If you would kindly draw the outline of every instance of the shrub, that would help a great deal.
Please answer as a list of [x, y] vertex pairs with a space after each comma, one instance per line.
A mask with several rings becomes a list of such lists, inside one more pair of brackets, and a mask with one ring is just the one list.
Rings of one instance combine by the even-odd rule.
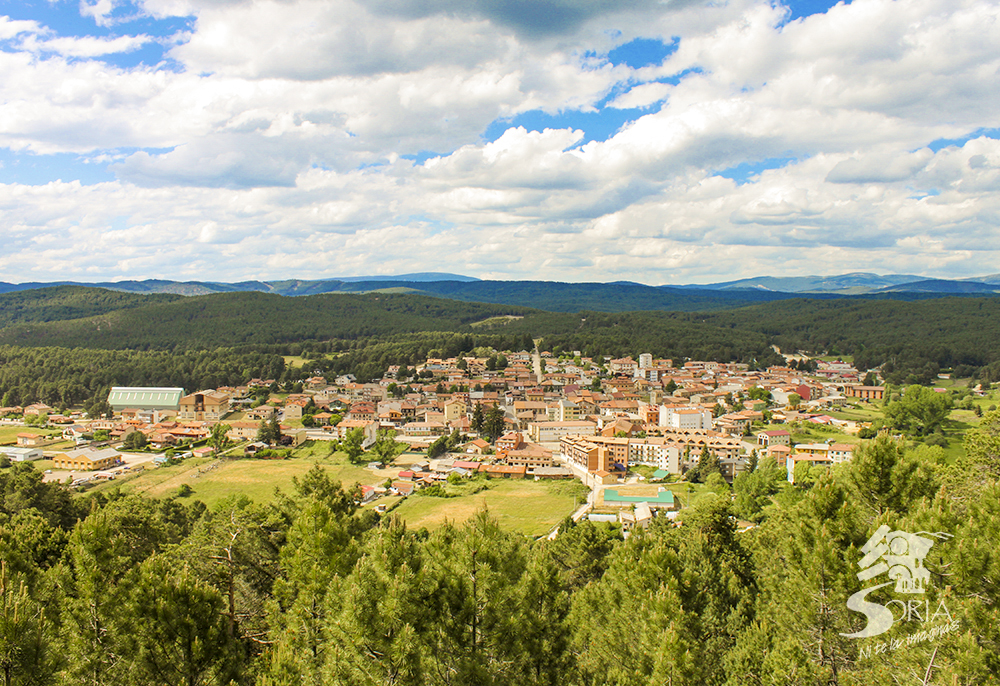
[[944, 448], [948, 447], [949, 444], [947, 440], [943, 435], [939, 434], [932, 434], [925, 439], [925, 444]]

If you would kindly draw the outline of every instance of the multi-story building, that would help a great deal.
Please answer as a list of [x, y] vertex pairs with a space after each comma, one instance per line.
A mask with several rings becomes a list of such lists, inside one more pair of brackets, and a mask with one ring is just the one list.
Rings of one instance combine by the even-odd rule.
[[181, 397], [179, 401], [178, 419], [182, 421], [194, 421], [219, 422], [230, 410], [230, 395], [213, 390], [206, 390]]
[[629, 444], [629, 464], [643, 464], [652, 465], [674, 474], [681, 472], [680, 461], [683, 450], [678, 444], [665, 438], [655, 437], [643, 439], [630, 439]]
[[551, 422], [529, 422], [528, 427], [528, 436], [534, 443], [552, 443], [559, 442], [564, 436], [575, 435], [594, 435], [597, 430], [597, 424], [593, 422], [580, 420], [581, 421]]
[[554, 463], [551, 451], [545, 449], [533, 444], [525, 444], [522, 448], [514, 450], [505, 451], [501, 453], [501, 458], [505, 464], [515, 466], [523, 466], [530, 471], [540, 467], [553, 467]]
[[712, 412], [706, 409], [694, 407], [679, 407], [666, 405], [660, 407], [659, 425], [675, 430], [706, 430], [712, 428]]
[[857, 398], [868, 401], [881, 400], [884, 398], [885, 388], [881, 386], [846, 385], [844, 395], [848, 397]]

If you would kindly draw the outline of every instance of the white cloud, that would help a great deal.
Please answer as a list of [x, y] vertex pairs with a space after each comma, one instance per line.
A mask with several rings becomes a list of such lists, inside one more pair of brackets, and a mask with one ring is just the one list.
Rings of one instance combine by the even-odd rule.
[[100, 26], [108, 26], [112, 24], [110, 17], [115, 8], [117, 3], [113, 0], [80, 0], [80, 15], [92, 18]]
[[147, 35], [123, 36], [112, 38], [80, 37], [66, 37], [41, 39], [33, 35], [24, 39], [19, 45], [20, 49], [33, 54], [51, 53], [63, 57], [90, 58], [134, 51], [148, 43], [155, 42]]
[[638, 85], [621, 94], [608, 104], [609, 107], [618, 109], [645, 108], [666, 99], [674, 87], [672, 84], [666, 83], [653, 82]]
[[43, 28], [38, 22], [27, 20], [13, 20], [6, 16], [0, 16], [0, 40], [8, 40], [25, 33], [32, 34], [37, 34], [43, 32]]
[[[7, 229], [9, 265], [0, 268], [0, 279], [145, 277], [241, 279], [438, 270], [484, 275], [573, 280], [625, 278], [653, 283], [699, 280], [704, 275], [839, 271], [988, 272], [1000, 249], [1000, 142], [985, 137], [933, 152], [927, 144], [993, 126], [1000, 99], [1000, 6], [991, 0], [859, 0], [789, 24], [782, 6], [743, 0], [713, 6], [645, 3], [537, 3], [275, 0], [145, 0], [142, 7], [154, 17], [194, 15], [190, 35], [162, 38], [144, 35], [58, 36], [40, 24], [1, 19], [0, 146], [30, 154], [69, 152], [111, 162], [118, 181], [104, 184], [0, 185], [0, 214]], [[528, 111], [593, 113], [613, 93], [610, 109], [649, 108], [606, 140], [586, 142], [583, 130], [569, 124], [535, 131], [512, 125], [493, 143], [480, 139], [490, 124]], [[636, 36], [679, 38], [678, 48], [664, 63], [636, 70], [608, 64], [599, 54]], [[91, 58], [132, 51], [153, 39], [171, 41], [179, 70], [114, 67]], [[775, 158], [796, 160], [739, 184], [717, 174], [720, 170]], [[83, 13], [114, 27], [115, 4], [86, 0]], [[401, 157], [425, 151], [439, 153], [421, 165]], [[530, 18], [545, 8], [556, 13], [535, 27]]]
[[924, 148], [913, 153], [901, 153], [895, 150], [871, 151], [861, 157], [852, 157], [837, 163], [825, 179], [832, 183], [878, 183], [904, 181], [911, 178], [926, 165], [933, 155], [929, 149]]

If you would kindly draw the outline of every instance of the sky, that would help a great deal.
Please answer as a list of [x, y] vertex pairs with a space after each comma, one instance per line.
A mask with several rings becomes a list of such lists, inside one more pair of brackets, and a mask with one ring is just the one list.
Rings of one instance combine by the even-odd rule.
[[793, 276], [863, 271], [961, 278], [1000, 273], [1000, 0], [773, 0], [53, 0], [0, 0], [0, 280], [11, 282], [70, 280], [88, 282], [152, 278], [213, 281], [309, 279], [440, 271], [488, 279], [702, 283], [762, 275]]

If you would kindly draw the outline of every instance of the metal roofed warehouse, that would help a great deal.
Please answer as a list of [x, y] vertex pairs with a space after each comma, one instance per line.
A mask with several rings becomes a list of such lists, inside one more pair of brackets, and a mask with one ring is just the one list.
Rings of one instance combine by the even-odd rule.
[[114, 412], [118, 413], [125, 409], [156, 410], [178, 410], [181, 398], [184, 394], [184, 389], [180, 388], [156, 387], [112, 387], [108, 400]]

